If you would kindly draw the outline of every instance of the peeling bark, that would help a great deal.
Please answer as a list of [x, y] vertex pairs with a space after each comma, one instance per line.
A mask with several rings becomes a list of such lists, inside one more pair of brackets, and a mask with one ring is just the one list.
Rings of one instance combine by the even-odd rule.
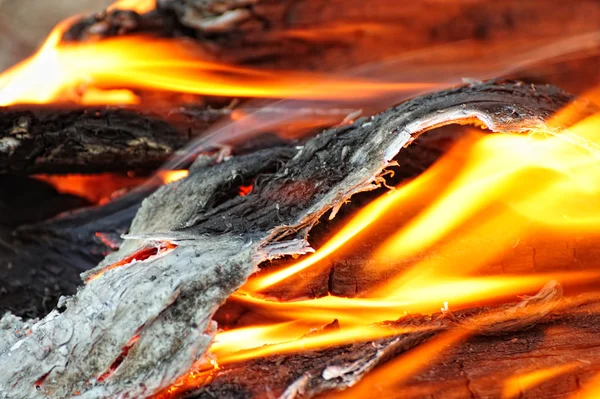
[[[74, 296], [60, 301], [61, 312], [55, 311], [42, 320], [23, 324], [8, 315], [2, 319], [4, 343], [0, 352], [0, 360], [8, 372], [0, 374], [0, 392], [13, 398], [71, 397], [77, 391], [81, 398], [106, 397], [147, 397], [169, 385], [201, 356], [210, 344], [215, 325], [211, 318], [215, 311], [263, 262], [286, 255], [305, 253], [310, 250], [306, 235], [322, 215], [330, 211], [330, 219], [352, 195], [379, 187], [381, 174], [400, 150], [424, 131], [447, 124], [483, 124], [493, 131], [527, 132], [536, 128], [554, 134], [543, 122], [572, 98], [555, 87], [492, 83], [457, 88], [417, 98], [370, 118], [361, 118], [353, 124], [325, 131], [299, 149], [277, 147], [238, 157], [212, 167], [200, 168], [187, 178], [159, 189], [144, 202], [132, 224], [128, 238], [119, 251], [110, 255], [96, 268], [84, 274], [87, 284]], [[139, 251], [160, 246], [153, 256], [113, 267], [119, 261]], [[254, 190], [247, 196], [222, 196], [255, 178]]]

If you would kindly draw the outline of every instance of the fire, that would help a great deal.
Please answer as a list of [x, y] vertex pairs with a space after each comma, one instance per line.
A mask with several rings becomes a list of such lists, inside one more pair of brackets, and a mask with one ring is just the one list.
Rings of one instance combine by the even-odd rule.
[[[336, 346], [387, 337], [411, 332], [426, 331], [432, 328], [426, 327], [396, 328], [390, 325], [381, 325], [359, 326], [348, 328], [338, 329], [310, 334], [308, 327], [298, 328], [291, 323], [284, 323], [270, 326], [251, 327], [222, 332], [217, 335], [210, 350], [222, 365], [230, 363], [272, 355], [290, 353], [313, 349], [318, 349], [330, 346]], [[245, 342], [241, 341], [242, 338], [248, 338]]]
[[109, 11], [117, 9], [120, 10], [131, 10], [141, 14], [149, 12], [156, 8], [156, 0], [118, 0], [106, 9]]
[[[164, 39], [145, 36], [124, 36], [86, 42], [68, 43], [61, 41], [62, 36], [76, 19], [72, 18], [57, 25], [39, 51], [31, 57], [0, 75], [0, 106], [28, 103], [33, 104], [73, 102], [83, 104], [137, 104], [141, 100], [132, 90], [139, 89], [173, 91], [184, 93], [234, 97], [318, 99], [367, 98], [389, 93], [422, 91], [437, 87], [437, 83], [399, 83], [339, 78], [328, 75], [246, 68], [209, 61], [201, 48], [192, 41], [181, 39]], [[149, 2], [137, 1], [135, 6], [145, 10]], [[116, 6], [121, 7], [126, 3], [119, 2]]]
[[[234, 296], [234, 300], [258, 315], [278, 320], [272, 324], [231, 329], [218, 334], [210, 351], [221, 365], [256, 358], [380, 338], [399, 334], [379, 323], [385, 320], [395, 320], [407, 313], [435, 313], [443, 306], [443, 311], [481, 305], [534, 291], [550, 279], [574, 285], [598, 281], [600, 275], [590, 263], [583, 271], [567, 271], [568, 266], [541, 261], [526, 274], [480, 274], [486, 266], [510, 253], [523, 242], [542, 242], [546, 245], [570, 234], [595, 238], [600, 200], [600, 169], [598, 145], [600, 130], [600, 113], [571, 123], [567, 131], [557, 133], [551, 128], [526, 135], [485, 135], [480, 132], [469, 134], [421, 176], [390, 191], [365, 207], [315, 253], [278, 271], [261, 275], [251, 280]], [[270, 300], [258, 294], [310, 268], [318, 267], [323, 259], [333, 256], [344, 246], [352, 246], [396, 212], [405, 214], [396, 232], [381, 242], [371, 257], [375, 265], [393, 276], [358, 299], [330, 295], [320, 298], [283, 302]], [[354, 394], [370, 391], [382, 381], [389, 381], [383, 389], [392, 389], [422, 368], [445, 348], [467, 338], [472, 332], [459, 329], [451, 331], [408, 353], [348, 392]], [[510, 397], [518, 389], [524, 389], [572, 369], [577, 364], [568, 364], [551, 370], [543, 370], [520, 375], [506, 381], [505, 396]], [[336, 319], [340, 328], [312, 335], [306, 333]], [[403, 269], [396, 268], [396, 260], [415, 260]], [[566, 109], [556, 119], [570, 117]], [[490, 323], [484, 317], [478, 323]], [[436, 256], [419, 256], [429, 252]]]
[[[427, 330], [432, 327], [396, 327], [385, 322], [413, 313], [427, 314], [489, 304], [534, 291], [551, 279], [574, 285], [600, 280], [600, 273], [590, 269], [574, 271], [552, 259], [540, 261], [534, 251], [531, 270], [519, 273], [486, 273], [486, 266], [499, 262], [523, 243], [552, 245], [558, 236], [596, 237], [600, 218], [600, 114], [574, 121], [567, 109], [556, 117], [572, 125], [560, 134], [551, 128], [526, 135], [489, 135], [473, 130], [426, 172], [411, 181], [404, 182], [367, 205], [316, 252], [280, 270], [262, 274], [252, 279], [231, 298], [250, 311], [266, 317], [264, 324], [233, 328], [217, 333], [207, 356], [159, 397], [171, 397], [189, 387], [209, 382], [224, 365], [262, 357], [349, 344]], [[141, 104], [144, 89], [229, 97], [282, 98], [328, 100], [365, 99], [391, 93], [429, 90], [440, 85], [434, 82], [397, 83], [299, 72], [249, 68], [212, 61], [197, 44], [186, 40], [131, 35], [78, 43], [63, 43], [62, 38], [75, 19], [60, 23], [35, 55], [0, 75], [0, 105], [62, 103], [93, 104]], [[309, 269], [321, 267], [327, 259], [365, 239], [388, 219], [398, 221], [396, 230], [384, 237], [369, 258], [378, 272], [392, 276], [359, 297], [349, 298], [332, 295], [286, 302], [270, 300], [264, 293]], [[373, 373], [341, 396], [363, 397], [378, 391], [393, 390], [450, 348], [473, 334], [472, 329], [462, 327], [446, 331]], [[554, 368], [527, 372], [506, 380], [503, 394], [507, 398], [517, 396], [520, 392], [577, 367], [580, 363], [568, 363]], [[36, 176], [55, 185], [59, 191], [81, 195], [98, 204], [106, 197], [79, 176]], [[177, 247], [167, 242], [140, 250], [88, 277], [88, 284], [108, 271], [159, 256]], [[131, 9], [141, 14], [156, 8], [155, 0], [120, 0], [109, 9]], [[186, 169], [156, 173], [164, 185], [188, 176]], [[322, 32], [296, 30], [286, 35], [318, 40]], [[354, 31], [358, 27], [345, 25], [330, 28], [327, 34]], [[253, 184], [238, 187], [240, 197], [252, 192]], [[499, 318], [489, 315], [473, 322], [480, 325]], [[367, 24], [359, 29], [377, 31], [383, 27]], [[136, 335], [123, 350], [124, 355], [136, 344]], [[111, 375], [113, 367], [100, 377]]]
[[168, 184], [184, 178], [188, 176], [190, 171], [186, 170], [172, 170], [170, 171], [160, 171], [156, 174], [161, 180], [164, 184]]

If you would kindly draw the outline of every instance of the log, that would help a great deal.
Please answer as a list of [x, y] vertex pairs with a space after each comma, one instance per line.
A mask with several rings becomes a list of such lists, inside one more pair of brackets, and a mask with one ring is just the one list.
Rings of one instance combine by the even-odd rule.
[[230, 110], [196, 109], [192, 107], [149, 111], [111, 107], [96, 107], [67, 109], [54, 106], [24, 107], [15, 107], [0, 108], [0, 173], [66, 173], [115, 171], [125, 171], [135, 169], [152, 170], [159, 166], [177, 150], [202, 133], [219, 118], [229, 115]]
[[[456, 88], [417, 98], [370, 118], [362, 118], [348, 125], [326, 131], [299, 148], [276, 147], [233, 158], [223, 163], [198, 169], [187, 178], [161, 188], [143, 203], [121, 248], [82, 276], [87, 283], [76, 295], [58, 302], [61, 312], [54, 311], [40, 321], [23, 322], [6, 314], [2, 320], [3, 336], [0, 359], [9, 371], [0, 375], [0, 384], [8, 396], [33, 398], [72, 396], [76, 391], [82, 398], [114, 396], [147, 397], [170, 385], [204, 354], [214, 334], [215, 324], [211, 319], [218, 307], [264, 262], [287, 255], [302, 254], [311, 250], [306, 235], [324, 214], [333, 218], [343, 204], [356, 194], [377, 189], [382, 182], [381, 175], [399, 151], [425, 131], [443, 125], [458, 123], [484, 124], [492, 131], [528, 132], [534, 130], [553, 132], [542, 122], [571, 100], [570, 96], [551, 86], [536, 87], [522, 84], [489, 82]], [[252, 192], [245, 196], [237, 195], [238, 187], [256, 179]], [[582, 113], [590, 112], [583, 103]]]
[[281, 69], [354, 72], [372, 78], [392, 77], [397, 81], [433, 81], [455, 82], [463, 77], [482, 79], [506, 75], [554, 84], [576, 90], [585, 90], [599, 82], [593, 74], [584, 74], [595, 66], [599, 42], [596, 32], [600, 7], [592, 0], [583, 0], [570, 5], [558, 0], [475, 2], [442, 2], [431, 0], [409, 5], [389, 0], [375, 0], [365, 4], [362, 0], [330, 1], [325, 4], [317, 0], [301, 1], [250, 0], [244, 1], [158, 0], [156, 10], [140, 15], [132, 11], [117, 10], [92, 15], [75, 24], [64, 36], [66, 40], [79, 40], [123, 34], [143, 33], [171, 37], [186, 37], [195, 39], [210, 59], [229, 63]]

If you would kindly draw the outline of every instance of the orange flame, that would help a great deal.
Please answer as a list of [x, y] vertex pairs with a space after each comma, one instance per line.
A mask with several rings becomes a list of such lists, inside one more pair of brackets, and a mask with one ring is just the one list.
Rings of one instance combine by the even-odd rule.
[[186, 170], [171, 170], [169, 171], [161, 171], [157, 172], [157, 175], [165, 185], [182, 179], [188, 176], [190, 171]]
[[[553, 137], [550, 130], [529, 135], [470, 135], [426, 172], [413, 181], [382, 197], [364, 209], [331, 240], [316, 253], [285, 269], [251, 280], [246, 287], [248, 291], [263, 290], [315, 264], [348, 242], [362, 230], [393, 212], [411, 212], [417, 204], [429, 201], [425, 208], [416, 212], [401, 229], [380, 245], [373, 257], [375, 263], [392, 269], [396, 260], [419, 258], [417, 254], [435, 252], [436, 257], [423, 257], [406, 272], [373, 293], [376, 297], [386, 297], [391, 291], [401, 292], [401, 287], [414, 286], [417, 281], [430, 282], [443, 276], [452, 277], [462, 276], [479, 269], [519, 244], [520, 240], [533, 237], [543, 231], [594, 235], [599, 220], [600, 186], [596, 183], [600, 177], [600, 148], [597, 143], [600, 133], [600, 113], [580, 121], [562, 134]], [[485, 246], [474, 251], [474, 246]], [[467, 252], [469, 261], [465, 262]]]
[[114, 37], [93, 42], [73, 43], [60, 42], [63, 34], [74, 22], [72, 18], [57, 25], [41, 48], [36, 54], [2, 74], [0, 78], [0, 106], [24, 103], [76, 102], [83, 104], [136, 104], [140, 100], [130, 89], [149, 89], [208, 95], [240, 97], [274, 98], [291, 96], [300, 99], [367, 98], [387, 93], [430, 89], [438, 85], [431, 83], [386, 83], [364, 80], [335, 78], [328, 75], [253, 69], [206, 61], [202, 50], [192, 41], [135, 36]]

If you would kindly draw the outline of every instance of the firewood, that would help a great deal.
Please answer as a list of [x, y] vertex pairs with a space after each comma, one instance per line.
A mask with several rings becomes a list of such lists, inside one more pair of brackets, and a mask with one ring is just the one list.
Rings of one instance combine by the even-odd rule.
[[[2, 318], [3, 338], [0, 360], [8, 372], [0, 373], [0, 385], [10, 397], [68, 397], [78, 392], [81, 398], [113, 396], [147, 397], [166, 387], [186, 371], [206, 351], [216, 327], [211, 318], [219, 306], [254, 273], [259, 264], [285, 255], [302, 254], [310, 250], [307, 234], [323, 214], [333, 218], [343, 204], [355, 194], [380, 187], [382, 173], [401, 149], [429, 129], [448, 124], [482, 124], [492, 131], [528, 132], [532, 130], [552, 131], [542, 122], [571, 100], [570, 96], [553, 87], [490, 82], [456, 88], [417, 98], [370, 118], [361, 118], [352, 124], [325, 131], [300, 148], [274, 147], [198, 169], [187, 178], [160, 188], [144, 202], [132, 224], [128, 238], [117, 252], [83, 275], [86, 284], [75, 296], [61, 300], [59, 308], [40, 321], [23, 322], [9, 315]], [[255, 179], [253, 190], [246, 196], [237, 196], [237, 187]]]
[[191, 107], [149, 111], [111, 107], [95, 107], [68, 109], [52, 106], [0, 107], [0, 173], [60, 173], [99, 172], [112, 170], [125, 171], [138, 168], [149, 170], [156, 168], [194, 137], [202, 133], [219, 118], [229, 114], [229, 110], [195, 109]]

